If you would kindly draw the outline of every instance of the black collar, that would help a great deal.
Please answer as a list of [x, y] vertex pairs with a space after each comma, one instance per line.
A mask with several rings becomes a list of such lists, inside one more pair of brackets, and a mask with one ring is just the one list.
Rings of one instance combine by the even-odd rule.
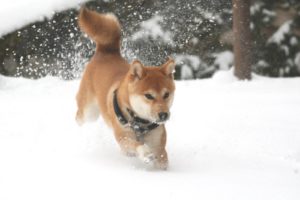
[[123, 114], [118, 104], [117, 99], [117, 90], [114, 91], [113, 100], [113, 105], [116, 116], [120, 123], [124, 126], [129, 126], [134, 132], [138, 141], [141, 141], [147, 133], [156, 128], [160, 125], [156, 123], [153, 123], [145, 119], [143, 119], [135, 115], [135, 113], [131, 110], [127, 108], [127, 110], [132, 119], [128, 120], [127, 120]]

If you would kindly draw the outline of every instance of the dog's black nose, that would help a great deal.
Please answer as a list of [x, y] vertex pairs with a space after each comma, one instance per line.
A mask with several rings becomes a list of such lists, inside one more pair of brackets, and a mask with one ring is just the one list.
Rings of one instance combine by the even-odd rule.
[[165, 121], [168, 117], [168, 113], [164, 112], [160, 112], [159, 114], [159, 118], [161, 121]]

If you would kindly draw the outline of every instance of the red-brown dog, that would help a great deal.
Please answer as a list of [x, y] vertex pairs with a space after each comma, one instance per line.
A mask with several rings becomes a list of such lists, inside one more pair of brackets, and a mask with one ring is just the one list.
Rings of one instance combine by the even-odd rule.
[[120, 46], [121, 32], [120, 25], [117, 18], [111, 14], [102, 14], [82, 8], [79, 17], [79, 22], [80, 28], [92, 38], [96, 43], [96, 51], [85, 69], [77, 96], [77, 101], [78, 109], [76, 119], [79, 124], [91, 119], [97, 119], [100, 113], [108, 125], [113, 129], [115, 137], [121, 148], [128, 155], [136, 155], [146, 163], [153, 163], [156, 168], [166, 169], [168, 165], [168, 157], [165, 149], [166, 141], [166, 132], [164, 124], [168, 119], [170, 114], [169, 111], [173, 101], [175, 86], [173, 78], [173, 73], [175, 65], [174, 60], [170, 59], [164, 64], [158, 67], [151, 66], [145, 67], [140, 61], [136, 60], [130, 64], [120, 55]]

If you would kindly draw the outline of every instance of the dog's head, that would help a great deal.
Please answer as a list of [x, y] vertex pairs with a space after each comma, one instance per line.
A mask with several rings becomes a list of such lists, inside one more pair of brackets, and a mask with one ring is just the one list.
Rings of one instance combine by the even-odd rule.
[[129, 97], [129, 101], [131, 106], [133, 110], [138, 116], [148, 120], [152, 122], [160, 123], [164, 123], [168, 119], [170, 115], [170, 111], [169, 111], [173, 101], [174, 95], [175, 86], [173, 78], [173, 73], [175, 68], [175, 64], [174, 60], [169, 58], [167, 62], [162, 65], [158, 67], [145, 67], [141, 62], [136, 60], [131, 63], [130, 69], [128, 73], [129, 79], [128, 89]]

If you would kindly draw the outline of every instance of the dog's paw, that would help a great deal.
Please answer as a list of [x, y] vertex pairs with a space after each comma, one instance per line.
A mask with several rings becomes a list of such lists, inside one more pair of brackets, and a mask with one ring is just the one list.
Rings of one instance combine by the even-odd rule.
[[155, 157], [153, 153], [152, 153], [150, 154], [149, 154], [143, 157], [143, 162], [147, 164], [152, 163], [155, 159]]
[[143, 161], [144, 163], [148, 164], [152, 163], [155, 159], [155, 156], [151, 149], [150, 149], [148, 145], [145, 144], [143, 145], [138, 146], [136, 150], [137, 150], [137, 152], [139, 159]]
[[77, 113], [76, 118], [75, 117], [77, 124], [77, 125], [82, 126], [84, 123], [84, 121], [81, 116]]
[[163, 162], [156, 161], [154, 164], [154, 166], [156, 169], [163, 170], [167, 170], [168, 168], [168, 162], [167, 161]]
[[136, 155], [136, 153], [131, 151], [123, 151], [124, 155], [128, 157], [135, 157]]

